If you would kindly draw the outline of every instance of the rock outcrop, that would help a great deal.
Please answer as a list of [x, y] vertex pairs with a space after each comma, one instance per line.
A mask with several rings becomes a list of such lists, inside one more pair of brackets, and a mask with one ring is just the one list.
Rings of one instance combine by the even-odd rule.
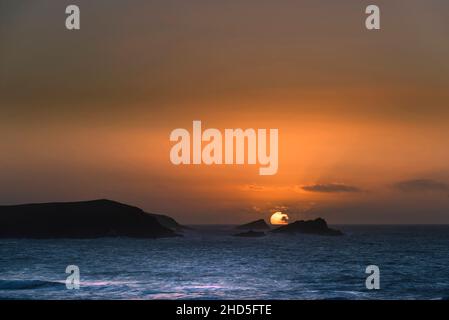
[[234, 235], [234, 236], [239, 237], [262, 237], [266, 235], [264, 232], [252, 231], [251, 229], [250, 231], [239, 233]]
[[283, 233], [290, 234], [294, 233], [311, 234], [319, 235], [336, 236], [344, 235], [341, 231], [329, 228], [325, 220], [321, 218], [316, 218], [318, 219], [303, 221], [305, 220], [296, 221], [292, 223], [278, 228], [271, 232], [278, 233]]
[[169, 237], [178, 236], [175, 232], [161, 223], [158, 218], [136, 207], [109, 200], [94, 200], [94, 201], [30, 204], [6, 206], [0, 206], [0, 238], [87, 238], [110, 237], [126, 237], [149, 238]]
[[236, 228], [240, 230], [269, 230], [271, 229], [269, 225], [266, 223], [264, 219], [260, 219], [255, 221], [241, 225], [237, 227]]

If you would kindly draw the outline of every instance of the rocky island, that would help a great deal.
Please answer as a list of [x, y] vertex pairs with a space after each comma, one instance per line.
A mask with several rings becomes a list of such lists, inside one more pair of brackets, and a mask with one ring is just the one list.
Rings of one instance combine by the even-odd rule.
[[264, 232], [254, 231], [250, 230], [250, 231], [239, 233], [234, 235], [234, 236], [239, 237], [262, 237], [266, 235]]
[[236, 229], [243, 230], [269, 230], [271, 229], [269, 225], [266, 223], [264, 219], [258, 219], [260, 220], [253, 221], [236, 227]]
[[181, 226], [173, 219], [167, 216], [150, 214], [136, 207], [109, 200], [95, 200], [91, 201], [31, 204], [4, 206], [0, 206], [0, 238], [88, 238], [113, 237], [157, 238], [179, 236], [174, 230]]
[[309, 220], [303, 221], [305, 220], [296, 221], [290, 224], [278, 228], [271, 231], [274, 233], [278, 233], [293, 234], [297, 233], [308, 234], [322, 235], [331, 236], [340, 236], [344, 234], [341, 231], [329, 228], [325, 220], [321, 218], [318, 218], [314, 220]]

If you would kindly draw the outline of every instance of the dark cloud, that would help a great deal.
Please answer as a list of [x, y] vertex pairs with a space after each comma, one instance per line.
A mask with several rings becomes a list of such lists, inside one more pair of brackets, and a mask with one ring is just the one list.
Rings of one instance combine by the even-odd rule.
[[449, 185], [443, 182], [436, 181], [431, 179], [416, 179], [414, 180], [408, 180], [399, 182], [392, 185], [397, 189], [404, 192], [409, 192], [438, 191], [449, 191]]
[[318, 184], [303, 186], [302, 187], [303, 190], [311, 192], [333, 193], [346, 192], [350, 193], [353, 192], [359, 192], [362, 190], [361, 189], [355, 186], [348, 185], [339, 183], [332, 183], [328, 184]]

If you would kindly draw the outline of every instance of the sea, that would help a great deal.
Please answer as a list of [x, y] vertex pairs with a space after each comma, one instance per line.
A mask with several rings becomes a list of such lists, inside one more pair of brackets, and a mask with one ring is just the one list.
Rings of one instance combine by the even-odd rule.
[[[273, 234], [258, 238], [235, 237], [234, 226], [195, 226], [184, 232], [184, 237], [156, 239], [106, 238], [85, 240], [73, 239], [42, 240], [20, 239], [0, 239], [0, 299], [230, 299], [318, 299], [369, 300], [449, 299], [449, 226], [402, 225], [398, 226], [370, 226], [340, 225], [332, 227], [342, 230], [345, 235], [340, 237]], [[66, 268], [70, 265], [79, 268], [79, 289], [69, 289], [66, 284], [67, 275]], [[365, 271], [370, 264], [378, 267], [379, 289], [367, 289], [366, 280], [372, 274]]]

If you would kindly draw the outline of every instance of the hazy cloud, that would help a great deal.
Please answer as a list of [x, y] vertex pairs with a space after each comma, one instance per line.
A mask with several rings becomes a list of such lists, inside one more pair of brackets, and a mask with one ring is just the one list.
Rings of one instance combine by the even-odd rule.
[[318, 184], [303, 186], [302, 187], [303, 190], [311, 192], [333, 193], [347, 192], [350, 193], [355, 192], [359, 192], [362, 190], [361, 189], [355, 186], [348, 185], [339, 183], [330, 183], [328, 184]]
[[408, 180], [399, 182], [392, 185], [397, 189], [404, 192], [413, 192], [434, 191], [449, 191], [449, 185], [443, 182], [436, 181], [431, 179], [416, 179], [414, 180]]
[[285, 213], [289, 212], [290, 208], [290, 206], [282, 204], [283, 205], [278, 205], [273, 207], [271, 210], [272, 212], [276, 212], [279, 211]]
[[241, 186], [240, 185], [240, 189], [244, 191], [265, 192], [283, 191], [286, 192], [295, 192], [297, 187], [298, 186], [292, 185], [270, 185], [250, 184], [246, 184]]
[[267, 187], [261, 185], [255, 184], [249, 184], [242, 186], [242, 190], [249, 191], [266, 191]]

